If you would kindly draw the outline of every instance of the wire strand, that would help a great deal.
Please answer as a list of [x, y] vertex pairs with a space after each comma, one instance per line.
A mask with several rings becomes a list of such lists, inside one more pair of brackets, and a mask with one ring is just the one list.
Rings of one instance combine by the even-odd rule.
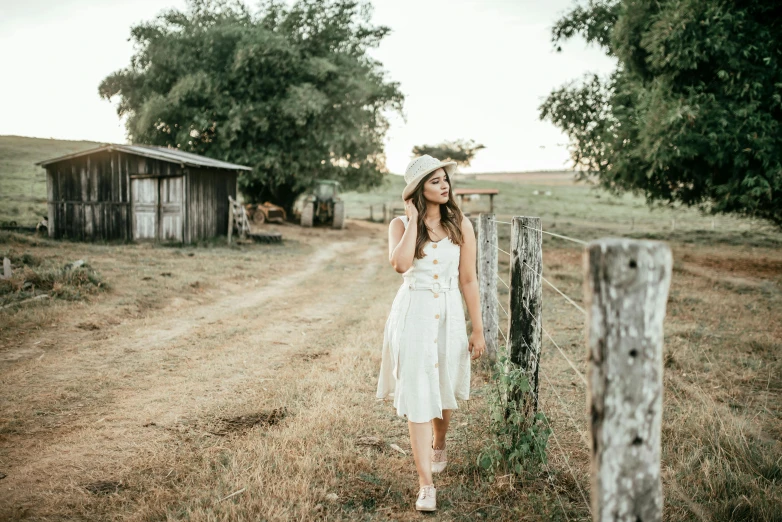
[[502, 310], [505, 314], [505, 316], [509, 318], [510, 317], [509, 314], [501, 304], [495, 294], [495, 298], [497, 302], [497, 303]]
[[520, 225], [523, 227], [528, 229], [550, 235], [556, 237], [574, 242], [579, 244], [588, 245], [588, 242], [581, 240], [558, 234], [550, 232], [544, 230], [526, 226], [527, 225]]
[[498, 250], [509, 256], [511, 256], [512, 255], [508, 252], [502, 249], [498, 246], [496, 246], [497, 250]]
[[[541, 330], [551, 341], [561, 354], [566, 360], [574, 371], [580, 378], [585, 385], [587, 385], [587, 381], [584, 376], [556, 342], [550, 334], [543, 327], [540, 323]], [[522, 301], [522, 307], [523, 305], [532, 319], [537, 322], [537, 320], [526, 305]]]
[[589, 443], [584, 431], [579, 428], [577, 423], [567, 407], [564, 401], [561, 397], [552, 383], [547, 376], [543, 371], [538, 371], [544, 378], [549, 386], [549, 387], [554, 393], [561, 405], [567, 416], [580, 436], [582, 440], [587, 448], [589, 447]]
[[510, 289], [510, 288], [508, 284], [498, 275], [497, 276], [497, 277], [503, 284], [509, 291]]
[[561, 295], [571, 304], [585, 315], [586, 315], [586, 310], [573, 301], [570, 297], [565, 294], [552, 283], [546, 279], [543, 275], [537, 272], [529, 265], [524, 261], [522, 261], [523, 265], [530, 269], [534, 274], [539, 276], [545, 282]]
[[[577, 239], [571, 237], [558, 234], [550, 232], [544, 230], [526, 226], [527, 225], [521, 225], [525, 228], [536, 231], [556, 237], [575, 242], [580, 244], [587, 245], [588, 242]], [[494, 219], [494, 222], [509, 225], [514, 224], [511, 222], [503, 221]]]
[[500, 323], [498, 318], [496, 314], [492, 314], [492, 318], [495, 322], [497, 325], [497, 329], [498, 333], [502, 336], [507, 346], [508, 342], [507, 336], [505, 334], [500, 326]]
[[551, 433], [554, 438], [556, 444], [560, 451], [563, 455], [568, 469], [576, 484], [588, 510], [591, 516], [591, 508], [589, 502], [586, 497], [582, 488], [570, 464], [567, 454], [563, 449], [559, 442], [555, 432], [552, 427]]

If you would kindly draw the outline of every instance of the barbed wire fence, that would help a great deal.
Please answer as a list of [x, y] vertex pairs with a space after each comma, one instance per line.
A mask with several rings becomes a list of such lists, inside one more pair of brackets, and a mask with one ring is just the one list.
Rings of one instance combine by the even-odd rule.
[[[492, 213], [478, 216], [478, 272], [484, 329], [490, 365], [504, 358], [509, 364], [522, 369], [530, 388], [528, 400], [518, 402], [525, 416], [531, 419], [537, 414], [541, 378], [558, 409], [547, 413], [549, 420], [562, 417], [577, 433], [592, 461], [588, 471], [582, 463], [573, 463], [556, 430], [549, 424], [551, 437], [566, 474], [570, 474], [576, 490], [570, 495], [593, 520], [662, 520], [662, 487], [660, 477], [660, 440], [662, 405], [662, 327], [672, 264], [670, 249], [661, 242], [606, 239], [590, 242], [544, 230], [540, 218], [516, 216], [510, 221], [497, 220]], [[543, 235], [574, 243], [583, 248], [585, 297], [583, 306], [543, 275]], [[542, 318], [544, 284], [553, 291], [552, 295], [573, 308], [586, 325], [588, 347], [584, 372], [560, 345]], [[588, 411], [578, 420], [560, 393], [541, 358], [544, 337], [576, 378], [573, 382], [587, 398]], [[498, 244], [497, 225], [509, 227], [510, 239], [507, 250]], [[500, 254], [509, 258], [507, 280], [498, 271]], [[555, 473], [548, 458], [541, 458], [544, 470], [553, 486]], [[569, 520], [560, 491], [555, 486], [554, 491], [565, 518]], [[507, 290], [507, 304], [503, 307], [499, 284]], [[590, 492], [582, 484], [588, 474], [590, 478]], [[505, 320], [506, 328], [501, 327], [501, 317]]]

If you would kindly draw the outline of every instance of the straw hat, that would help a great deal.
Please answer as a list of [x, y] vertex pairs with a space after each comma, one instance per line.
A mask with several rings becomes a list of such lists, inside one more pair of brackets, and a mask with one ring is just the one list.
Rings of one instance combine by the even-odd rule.
[[404, 178], [407, 184], [402, 193], [403, 201], [410, 197], [417, 186], [427, 175], [440, 168], [444, 168], [449, 178], [455, 173], [457, 165], [455, 161], [443, 162], [434, 158], [429, 155], [423, 155], [413, 159], [407, 166]]

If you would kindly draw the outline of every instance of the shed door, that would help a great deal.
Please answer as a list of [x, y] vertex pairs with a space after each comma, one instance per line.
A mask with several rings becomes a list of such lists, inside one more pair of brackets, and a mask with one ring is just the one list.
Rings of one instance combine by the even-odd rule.
[[156, 239], [156, 229], [158, 202], [158, 182], [157, 178], [136, 178], [132, 180], [133, 214], [133, 239]]
[[182, 210], [183, 194], [183, 177], [159, 178], [160, 212], [160, 231], [159, 238], [165, 240], [171, 240], [182, 241], [183, 235], [183, 214]]

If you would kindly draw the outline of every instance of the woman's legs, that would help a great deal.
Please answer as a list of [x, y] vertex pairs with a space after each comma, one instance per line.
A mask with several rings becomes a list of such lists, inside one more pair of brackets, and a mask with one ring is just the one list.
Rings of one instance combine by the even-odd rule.
[[444, 449], [446, 436], [451, 416], [452, 410], [442, 410], [443, 415], [443, 419], [434, 418], [432, 422], [416, 423], [408, 421], [411, 444], [415, 462], [419, 477], [419, 484], [422, 486], [432, 484], [431, 461], [431, 448], [440, 449]]
[[430, 446], [432, 439], [432, 422], [416, 423], [408, 421], [411, 444], [415, 462], [419, 477], [419, 485], [422, 486], [433, 484], [431, 468], [431, 450]]
[[443, 419], [435, 418], [433, 420], [433, 426], [434, 438], [432, 447], [439, 450], [445, 448], [446, 440], [446, 436], [450, 421], [452, 410], [443, 409], [442, 411]]

